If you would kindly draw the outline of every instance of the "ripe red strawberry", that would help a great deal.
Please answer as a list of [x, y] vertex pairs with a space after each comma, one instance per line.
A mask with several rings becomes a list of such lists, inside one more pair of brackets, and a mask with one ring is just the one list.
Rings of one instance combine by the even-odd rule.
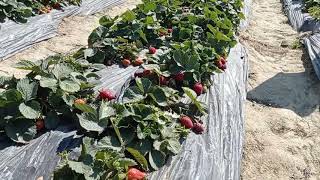
[[146, 174], [146, 173], [139, 170], [135, 168], [130, 168], [127, 173], [127, 176], [128, 180], [143, 180], [145, 178]]
[[152, 71], [147, 69], [146, 68], [143, 72], [143, 76], [145, 77], [151, 75], [152, 73]]
[[192, 126], [194, 126], [191, 118], [187, 116], [183, 116], [180, 118], [180, 122], [185, 128], [190, 129], [194, 127]]
[[159, 80], [160, 85], [168, 85], [169, 82], [167, 77], [161, 76], [160, 75]]
[[116, 98], [114, 94], [111, 90], [107, 89], [103, 89], [99, 91], [98, 99], [99, 98], [103, 100], [108, 100], [108, 101], [112, 100]]
[[44, 120], [42, 119], [38, 119], [36, 122], [36, 127], [37, 131], [40, 131], [44, 129], [45, 127]]
[[149, 49], [149, 53], [151, 54], [155, 54], [157, 50], [155, 47], [150, 46]]
[[185, 76], [184, 72], [181, 71], [175, 75], [174, 78], [176, 81], [183, 81]]
[[223, 56], [222, 58], [221, 56], [220, 61], [222, 64], [226, 64], [226, 60]]
[[122, 63], [124, 67], [128, 67], [131, 63], [132, 62], [128, 59], [124, 59], [123, 58]]
[[144, 63], [143, 59], [139, 57], [134, 61], [134, 65], [137, 66], [139, 66]]
[[226, 71], [224, 70], [228, 68], [227, 67], [225, 63], [224, 65], [221, 66], [223, 67], [219, 68], [224, 71]]
[[170, 27], [168, 30], [168, 33], [172, 33], [173, 31], [172, 27], [171, 29]]
[[52, 7], [55, 9], [61, 9], [61, 5], [59, 3], [55, 3]]
[[218, 68], [224, 71], [227, 67], [226, 66], [226, 62], [225, 58], [221, 57], [217, 63], [216, 64]]
[[76, 99], [74, 102], [74, 104], [86, 104], [86, 100], [84, 99]]
[[195, 83], [193, 87], [193, 89], [196, 93], [198, 96], [202, 94], [203, 93], [203, 89], [204, 89], [202, 84], [198, 82], [199, 83]]
[[139, 78], [143, 77], [143, 72], [135, 72], [134, 76], [137, 77], [141, 77]]
[[192, 129], [194, 133], [198, 134], [202, 134], [204, 131], [204, 127], [201, 123], [197, 122], [198, 123], [195, 123]]

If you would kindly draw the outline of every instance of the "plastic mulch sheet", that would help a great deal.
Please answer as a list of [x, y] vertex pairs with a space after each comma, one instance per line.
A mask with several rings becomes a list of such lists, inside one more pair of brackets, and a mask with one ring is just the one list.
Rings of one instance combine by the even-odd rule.
[[63, 9], [64, 11], [53, 10], [51, 13], [37, 16], [29, 18], [27, 23], [23, 24], [18, 24], [12, 21], [8, 21], [4, 23], [0, 23], [0, 60], [7, 58], [27, 48], [36, 43], [53, 37], [57, 34], [57, 30], [59, 25], [63, 18], [68, 16], [81, 15], [87, 15], [95, 13], [124, 2], [124, 0], [83, 0], [82, 6], [69, 6]]
[[313, 18], [307, 13], [303, 13], [303, 9], [304, 5], [303, 0], [283, 0], [284, 5], [284, 9], [288, 17], [290, 23], [293, 27], [296, 30], [300, 32], [307, 32], [311, 33], [308, 35], [303, 39], [313, 65], [316, 73], [319, 79], [320, 79], [320, 21], [317, 21]]
[[[166, 179], [175, 180], [179, 179], [184, 180], [233, 180], [240, 179], [240, 167], [242, 155], [242, 150], [244, 130], [243, 124], [244, 118], [244, 104], [246, 97], [248, 70], [248, 59], [245, 48], [239, 42], [235, 47], [231, 49], [228, 59], [228, 68], [224, 73], [212, 75], [214, 84], [209, 89], [207, 93], [199, 97], [208, 107], [208, 116], [203, 119], [206, 128], [206, 132], [202, 135], [198, 135], [190, 134], [184, 143], [182, 151], [177, 155], [171, 158], [167, 164], [159, 170], [149, 175], [149, 179], [158, 180], [162, 180]], [[49, 179], [59, 161], [58, 153], [64, 150], [79, 147], [81, 140], [72, 129], [65, 127], [61, 127], [56, 130], [48, 132], [38, 138], [31, 141], [28, 145], [18, 146], [4, 140], [0, 140], [0, 180], [33, 180], [42, 176], [45, 180]], [[115, 65], [105, 69], [100, 72], [102, 83], [96, 87], [96, 91], [104, 86], [117, 92], [121, 100], [121, 95], [133, 77], [137, 67], [129, 67], [125, 69]], [[244, 10], [247, 17], [249, 12], [249, 3]], [[247, 23], [242, 23], [240, 28], [245, 28]], [[245, 0], [247, 4], [251, 0]]]

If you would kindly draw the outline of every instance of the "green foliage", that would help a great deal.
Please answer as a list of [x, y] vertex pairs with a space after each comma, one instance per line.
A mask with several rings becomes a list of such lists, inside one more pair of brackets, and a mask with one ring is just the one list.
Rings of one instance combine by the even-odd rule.
[[[158, 64], [167, 64], [167, 68], [161, 68], [162, 72], [166, 71], [170, 74], [174, 74], [180, 71], [190, 72], [193, 74], [191, 84], [198, 80], [210, 85], [210, 74], [215, 71], [222, 72], [216, 67], [216, 62], [221, 57], [225, 57], [229, 51], [236, 43], [235, 33], [240, 21], [244, 17], [241, 12], [242, 4], [242, 0], [224, 1], [207, 1], [175, 0], [171, 1], [155, 0], [145, 0], [136, 9], [128, 11], [122, 15], [114, 18], [106, 17], [101, 18], [100, 23], [102, 25], [92, 32], [89, 38], [89, 48], [83, 52], [85, 58], [91, 62], [102, 63], [106, 61], [110, 61], [114, 63], [119, 63], [124, 59], [129, 59], [133, 60], [140, 56], [141, 52], [151, 46], [158, 48], [158, 53], [154, 55], [147, 55], [147, 62]], [[168, 28], [172, 28], [173, 32], [168, 32]]]
[[306, 8], [306, 9], [310, 15], [316, 19], [316, 20], [320, 20], [320, 1], [318, 0], [305, 0]]
[[[145, 0], [135, 9], [127, 11], [123, 15], [113, 18], [105, 16], [100, 19], [100, 26], [92, 32], [88, 40], [89, 48], [78, 51], [78, 55], [92, 63], [119, 64], [124, 59], [133, 60], [141, 56], [146, 56], [145, 64], [141, 66], [153, 73], [146, 76], [138, 77], [131, 81], [130, 85], [125, 91], [121, 101], [117, 103], [101, 102], [93, 112], [88, 108], [78, 107], [83, 113], [79, 116], [81, 128], [103, 134], [109, 144], [103, 147], [123, 153], [128, 158], [137, 163], [134, 166], [146, 171], [157, 170], [164, 165], [169, 156], [179, 153], [182, 141], [190, 131], [179, 124], [179, 119], [183, 114], [192, 117], [195, 121], [206, 114], [206, 106], [197, 100], [197, 94], [190, 88], [197, 82], [202, 82], [207, 88], [211, 83], [211, 76], [213, 72], [221, 72], [215, 63], [222, 57], [226, 57], [229, 51], [236, 43], [235, 32], [243, 16], [241, 12], [242, 4], [241, 0], [225, 1], [175, 0], [171, 1], [155, 0]], [[186, 78], [181, 82], [175, 81], [172, 76], [180, 72], [184, 72]], [[74, 174], [72, 178], [85, 174], [83, 170], [76, 170], [80, 168], [71, 168]], [[157, 48], [157, 54], [146, 54], [150, 45]], [[162, 75], [170, 80], [167, 85], [160, 84], [159, 79]], [[113, 171], [119, 179], [125, 179], [124, 171]], [[81, 154], [90, 154], [87, 150]], [[103, 173], [113, 169], [104, 169]], [[92, 179], [101, 179], [101, 175]], [[167, 30], [173, 28], [172, 33]], [[80, 157], [77, 162], [81, 163]], [[56, 173], [56, 177], [61, 176]], [[85, 179], [90, 179], [85, 175]]]
[[27, 22], [27, 18], [37, 14], [50, 12], [51, 9], [59, 9], [63, 7], [64, 6], [72, 4], [75, 5], [79, 5], [81, 1], [79, 0], [35, 0], [37, 1], [31, 0], [1, 0], [0, 3], [0, 22], [4, 22], [5, 19], [8, 18], [17, 22], [23, 23]]
[[[73, 105], [73, 101], [68, 101], [68, 99], [84, 98], [88, 98], [92, 96], [93, 91], [90, 86], [88, 74], [97, 71], [92, 68], [93, 65], [88, 62], [84, 65], [70, 57], [55, 56], [35, 63], [28, 61], [23, 61], [17, 64], [17, 68], [31, 70], [31, 71], [26, 78], [18, 80], [14, 78], [5, 77], [1, 77], [1, 85], [4, 89], [0, 94], [0, 123], [0, 129], [4, 129], [7, 135], [13, 140], [20, 143], [25, 143], [35, 137], [36, 133], [34, 129], [36, 120], [44, 118], [46, 129], [53, 129], [59, 125], [59, 119], [69, 117], [73, 119], [75, 108]], [[14, 125], [19, 123], [19, 124], [23, 124], [23, 123], [32, 125], [21, 128]], [[33, 125], [32, 133], [30, 133], [30, 129]], [[25, 137], [27, 133], [27, 138]]]

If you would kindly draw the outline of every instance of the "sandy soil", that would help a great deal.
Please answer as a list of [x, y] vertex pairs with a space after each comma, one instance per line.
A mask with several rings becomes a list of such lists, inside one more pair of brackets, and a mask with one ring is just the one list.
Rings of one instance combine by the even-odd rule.
[[288, 25], [286, 16], [282, 13], [282, 6], [280, 0], [254, 0], [251, 19], [249, 28], [241, 35], [242, 43], [247, 47], [249, 56], [250, 66], [250, 75], [248, 96], [248, 100], [246, 104], [246, 133], [242, 167], [242, 179], [320, 179], [320, 115], [319, 111], [320, 89], [320, 84], [316, 77], [306, 53], [301, 49], [294, 50], [290, 46], [298, 38], [298, 34]]
[[23, 77], [27, 72], [15, 69], [14, 66], [16, 63], [22, 60], [30, 60], [34, 61], [45, 58], [49, 56], [61, 53], [62, 54], [66, 54], [77, 50], [84, 46], [86, 46], [88, 37], [95, 28], [99, 26], [99, 19], [104, 15], [108, 15], [112, 17], [119, 15], [126, 11], [126, 10], [134, 8], [137, 4], [141, 3], [141, 0], [126, 0], [126, 2], [121, 5], [114, 7], [103, 12], [99, 13], [89, 16], [77, 16], [66, 18], [64, 19], [59, 28], [57, 36], [51, 39], [36, 44], [32, 47], [17, 54], [5, 60], [0, 62], [0, 75], [11, 75], [13, 74], [17, 77]]

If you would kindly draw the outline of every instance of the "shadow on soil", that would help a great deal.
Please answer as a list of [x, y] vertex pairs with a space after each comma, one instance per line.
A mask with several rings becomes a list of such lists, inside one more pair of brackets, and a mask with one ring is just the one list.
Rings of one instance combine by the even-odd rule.
[[293, 111], [300, 116], [304, 117], [309, 115], [316, 110], [319, 111], [320, 99], [320, 82], [317, 78], [307, 54], [305, 52], [301, 59], [306, 70], [305, 72], [297, 73], [279, 73], [270, 79], [269, 79], [257, 87], [248, 92], [247, 99], [251, 101], [255, 101], [257, 103], [278, 108], [284, 108], [289, 109]]

